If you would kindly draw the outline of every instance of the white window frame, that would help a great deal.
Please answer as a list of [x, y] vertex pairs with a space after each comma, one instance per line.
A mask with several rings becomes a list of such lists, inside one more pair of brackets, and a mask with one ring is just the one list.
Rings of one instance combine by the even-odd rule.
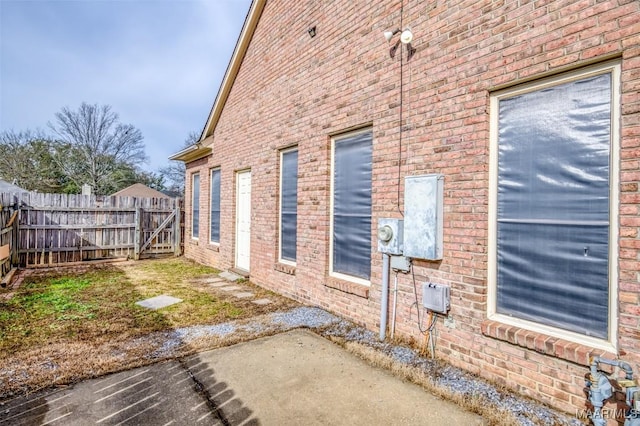
[[[283, 159], [284, 155], [291, 152], [298, 151], [298, 146], [294, 146], [289, 148], [281, 150], [280, 152], [279, 183], [279, 196], [278, 219], [278, 262], [284, 264], [291, 266], [296, 266], [296, 261], [292, 261], [287, 259], [282, 259], [282, 198], [283, 190], [282, 192], [283, 184]], [[296, 184], [298, 179], [296, 175]], [[297, 255], [297, 249], [296, 251], [296, 257]], [[296, 231], [297, 233], [297, 226]]]
[[[209, 193], [209, 234], [209, 244], [219, 246], [221, 242], [217, 241], [213, 241], [211, 238], [211, 214], [212, 202], [213, 178], [212, 180], [213, 173], [217, 171], [220, 172], [220, 186], [219, 190], [220, 194], [220, 200], [221, 198], [221, 167], [215, 167], [210, 169], [209, 174], [209, 180], [210, 184]], [[220, 235], [222, 227], [220, 223], [218, 232]], [[220, 214], [222, 209], [220, 207]]]
[[[200, 194], [201, 186], [200, 173], [196, 172], [191, 174], [191, 236], [192, 240], [199, 240], [199, 232], [201, 227], [200, 214]], [[194, 203], [196, 198], [195, 193], [195, 189], [196, 187], [195, 182], [197, 176], [198, 182], [198, 219], [198, 233], [194, 232], [194, 225], [195, 209], [195, 205]]]
[[[372, 128], [370, 127], [336, 135], [331, 138], [330, 191], [330, 216], [329, 239], [329, 275], [335, 278], [370, 287], [372, 281], [361, 278], [334, 271], [333, 259], [334, 255], [334, 244], [333, 240], [334, 226], [334, 209], [335, 165], [335, 150], [336, 142], [349, 137], [365, 133], [372, 133]], [[372, 187], [373, 185], [373, 175], [372, 177]]]
[[[488, 270], [487, 274], [488, 286], [487, 317], [498, 322], [595, 348], [617, 353], [618, 319], [618, 263], [619, 184], [620, 108], [621, 68], [619, 61], [616, 60], [590, 66], [499, 91], [490, 95], [490, 164], [489, 177]], [[596, 338], [546, 325], [497, 313], [497, 216], [498, 194], [498, 109], [500, 100], [578, 80], [608, 73], [611, 75], [612, 92], [611, 101], [610, 168], [610, 182], [609, 203], [610, 207], [609, 242], [609, 298], [608, 339]]]

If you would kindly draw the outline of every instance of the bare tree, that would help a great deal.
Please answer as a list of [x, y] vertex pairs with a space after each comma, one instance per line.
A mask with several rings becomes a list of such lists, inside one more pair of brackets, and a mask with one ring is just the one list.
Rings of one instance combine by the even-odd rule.
[[56, 114], [56, 123], [48, 125], [58, 137], [53, 150], [53, 157], [55, 162], [69, 179], [78, 187], [87, 184], [91, 185], [97, 194], [107, 194], [123, 186], [123, 176], [127, 175], [123, 170], [136, 170], [147, 158], [145, 154], [142, 133], [132, 125], [120, 123], [118, 115], [112, 111], [109, 105], [100, 106], [83, 103], [76, 112], [66, 107]]
[[[184, 197], [185, 179], [186, 168], [184, 162], [180, 161], [171, 161], [168, 165], [159, 169], [159, 174], [165, 179], [167, 189], [174, 195]], [[197, 143], [200, 138], [199, 134], [193, 131], [188, 134], [188, 135], [182, 145], [182, 148], [186, 148]]]

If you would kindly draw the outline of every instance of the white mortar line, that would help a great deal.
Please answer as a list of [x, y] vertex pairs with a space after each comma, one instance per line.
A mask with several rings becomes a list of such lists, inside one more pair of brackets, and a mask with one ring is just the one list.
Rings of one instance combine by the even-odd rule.
[[107, 386], [99, 390], [95, 391], [94, 392], [94, 393], [98, 393], [103, 391], [114, 386], [132, 379], [140, 375], [147, 373], [149, 371], [148, 369], [134, 375], [120, 381]]
[[113, 396], [123, 392], [140, 384], [148, 381], [151, 380], [151, 376], [140, 381], [126, 387], [118, 390], [112, 393], [94, 401], [94, 404], [100, 402]]
[[42, 426], [50, 424], [56, 421], [68, 416], [72, 414], [72, 412], [69, 412], [65, 414], [56, 418], [49, 420], [46, 422], [41, 424]]
[[196, 422], [199, 422], [203, 420], [207, 417], [213, 413], [209, 412], [205, 414], [196, 420], [198, 421]]
[[207, 403], [207, 401], [204, 401], [194, 406], [189, 410], [194, 411], [203, 405]]
[[14, 415], [10, 417], [0, 420], [0, 422], [3, 422], [17, 417], [29, 412], [37, 409], [64, 398], [69, 396], [68, 394], [61, 397], [51, 401], [45, 401], [44, 403], [21, 412], [17, 413]]
[[132, 416], [116, 424], [118, 425], [115, 426], [121, 425], [130, 420], [147, 411], [161, 404], [162, 401], [161, 401], [149, 406], [143, 410], [138, 412]]
[[157, 392], [144, 398], [132, 404], [105, 417], [104, 417], [96, 422], [96, 423], [100, 423], [108, 419], [141, 403], [159, 394], [161, 392]]

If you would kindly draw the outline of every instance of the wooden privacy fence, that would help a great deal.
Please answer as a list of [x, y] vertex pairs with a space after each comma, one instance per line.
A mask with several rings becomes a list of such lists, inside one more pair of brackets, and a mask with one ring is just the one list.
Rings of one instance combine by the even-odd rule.
[[4, 287], [6, 284], [5, 278], [9, 279], [14, 260], [17, 233], [16, 231], [16, 219], [19, 213], [0, 203], [0, 284]]
[[182, 228], [181, 199], [95, 196], [33, 193], [9, 194], [0, 194], [0, 228], [0, 246], [5, 247], [0, 254], [9, 252], [8, 258], [2, 259], [2, 275], [13, 265], [23, 266], [52, 265], [109, 258], [130, 258], [135, 259], [161, 254], [181, 255]]

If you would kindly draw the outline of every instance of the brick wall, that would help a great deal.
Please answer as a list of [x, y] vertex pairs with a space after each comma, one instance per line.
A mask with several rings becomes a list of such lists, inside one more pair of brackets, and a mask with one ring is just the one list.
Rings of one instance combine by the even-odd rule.
[[[416, 282], [428, 280], [451, 285], [453, 328], [439, 324], [437, 355], [449, 362], [571, 413], [584, 405], [583, 380], [590, 348], [487, 320], [489, 97], [493, 90], [577, 66], [614, 57], [620, 58], [622, 69], [621, 147], [620, 152], [619, 355], [640, 370], [639, 248], [640, 108], [640, 4], [636, 1], [521, 1], [455, 0], [444, 2], [405, 1], [401, 12], [400, 1], [340, 0], [288, 2], [268, 1], [214, 134], [213, 156], [188, 164], [186, 194], [189, 199], [192, 172], [201, 171], [200, 240], [191, 240], [191, 201], [186, 201], [186, 257], [224, 269], [234, 266], [235, 175], [238, 170], [252, 169], [251, 280], [292, 298], [338, 313], [372, 329], [378, 328], [381, 292], [381, 255], [375, 252], [376, 240], [372, 229], [372, 286], [366, 287], [328, 277], [331, 136], [356, 128], [370, 126], [373, 132], [373, 227], [379, 217], [399, 217], [403, 205], [401, 176], [434, 173], [445, 174], [444, 259], [440, 262], [415, 261]], [[299, 149], [297, 266], [277, 265], [279, 150], [294, 145]], [[417, 328], [412, 276], [400, 275], [396, 332], [421, 339]], [[221, 166], [221, 237], [219, 246], [208, 244], [208, 215], [209, 169]], [[390, 60], [382, 31], [408, 25], [414, 33], [415, 56], [401, 68], [399, 55]], [[316, 25], [317, 36], [310, 39], [306, 28]]]

